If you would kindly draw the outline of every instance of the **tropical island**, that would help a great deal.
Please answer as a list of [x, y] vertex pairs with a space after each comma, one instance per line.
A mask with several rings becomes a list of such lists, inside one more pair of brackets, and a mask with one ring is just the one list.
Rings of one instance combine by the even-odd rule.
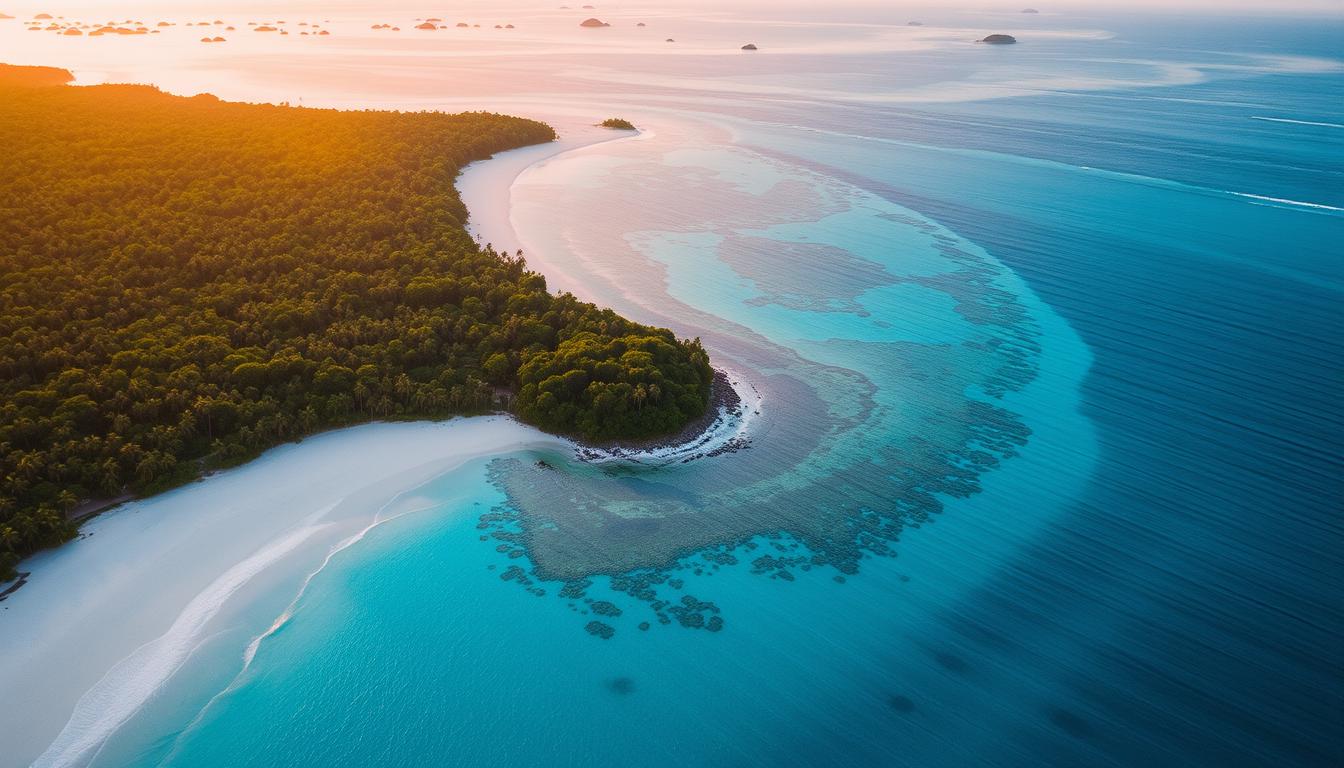
[[630, 121], [620, 118], [609, 118], [598, 124], [602, 127], [618, 130], [636, 130], [636, 128]]
[[467, 213], [453, 184], [462, 166], [498, 152], [555, 139], [553, 128], [539, 122], [489, 113], [357, 112], [228, 103], [209, 95], [178, 97], [141, 85], [66, 86], [73, 76], [62, 69], [0, 66], [0, 139], [8, 149], [8, 172], [0, 180], [0, 294], [0, 578], [25, 555], [72, 538], [80, 510], [173, 487], [320, 430], [374, 420], [430, 419], [503, 410], [551, 432], [593, 440], [637, 439], [675, 432], [706, 412], [713, 374], [702, 346], [562, 294], [549, 293], [544, 276], [529, 270], [522, 257], [477, 244], [464, 229]]

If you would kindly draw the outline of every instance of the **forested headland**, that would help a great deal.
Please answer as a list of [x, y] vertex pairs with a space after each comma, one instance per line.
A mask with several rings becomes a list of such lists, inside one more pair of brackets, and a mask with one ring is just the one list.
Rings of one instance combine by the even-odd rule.
[[138, 84], [72, 87], [63, 69], [0, 66], [0, 453], [0, 578], [23, 556], [73, 536], [69, 512], [85, 500], [155, 492], [319, 430], [377, 419], [438, 418], [507, 408], [544, 429], [591, 439], [638, 438], [673, 431], [705, 411], [712, 376], [700, 342], [679, 340], [668, 330], [638, 324], [566, 294], [553, 294], [520, 257], [477, 245], [463, 228], [467, 213], [453, 186], [460, 167], [500, 151], [554, 139], [553, 129], [541, 123], [502, 115], [339, 111], [223, 102], [211, 96], [177, 97]]

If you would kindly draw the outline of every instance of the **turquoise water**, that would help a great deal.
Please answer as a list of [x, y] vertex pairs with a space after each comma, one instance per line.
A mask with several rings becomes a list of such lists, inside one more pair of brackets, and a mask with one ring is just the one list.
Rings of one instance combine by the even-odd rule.
[[1344, 332], [1344, 80], [1337, 17], [1305, 21], [1168, 17], [1031, 19], [1039, 29], [1101, 29], [1112, 36], [1046, 38], [992, 53], [998, 69], [970, 67], [966, 48], [637, 63], [618, 68], [596, 60], [543, 78], [650, 128], [642, 139], [584, 148], [529, 171], [514, 186], [514, 222], [534, 264], [556, 285], [705, 340], [715, 358], [763, 394], [752, 443], [742, 451], [669, 468], [594, 468], [555, 454], [520, 453], [467, 465], [406, 498], [420, 510], [380, 526], [332, 560], [244, 670], [224, 638], [105, 746], [94, 764], [197, 765], [1333, 765], [1343, 760], [1344, 537], [1341, 530]]

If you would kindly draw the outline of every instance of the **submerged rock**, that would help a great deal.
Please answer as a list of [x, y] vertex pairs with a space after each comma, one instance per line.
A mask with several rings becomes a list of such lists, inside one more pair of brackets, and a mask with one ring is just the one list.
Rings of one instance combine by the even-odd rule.
[[619, 617], [622, 613], [620, 608], [611, 602], [599, 600], [592, 603], [591, 608], [594, 614], [606, 617]]
[[615, 630], [613, 627], [602, 622], [594, 620], [589, 622], [585, 628], [589, 634], [600, 637], [605, 640], [614, 636]]

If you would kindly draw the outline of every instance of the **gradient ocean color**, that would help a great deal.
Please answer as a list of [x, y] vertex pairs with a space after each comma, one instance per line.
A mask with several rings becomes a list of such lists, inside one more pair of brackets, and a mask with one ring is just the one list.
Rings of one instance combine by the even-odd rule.
[[[1339, 16], [1305, 20], [1044, 15], [993, 19], [1024, 42], [996, 49], [938, 40], [883, 46], [905, 18], [842, 51], [855, 29], [764, 24], [745, 34], [712, 17], [710, 40], [776, 43], [785, 52], [752, 60], [565, 53], [508, 59], [538, 84], [490, 96], [508, 110], [563, 122], [579, 112], [631, 118], [645, 133], [556, 156], [523, 172], [512, 188], [512, 224], [532, 263], [556, 286], [704, 339], [714, 358], [763, 394], [759, 431], [745, 450], [673, 467], [594, 468], [545, 451], [472, 462], [395, 502], [419, 510], [382, 525], [332, 559], [243, 669], [236, 646], [274, 620], [273, 606], [238, 621], [237, 639], [206, 643], [167, 688], [103, 746], [94, 765], [1208, 765], [1338, 765], [1344, 758], [1344, 530], [1344, 312], [1344, 83]], [[416, 51], [386, 52], [386, 103], [454, 107], [430, 81], [463, 65]], [[348, 105], [366, 100], [312, 74], [307, 98]], [[968, 25], [961, 13], [928, 24]]]

